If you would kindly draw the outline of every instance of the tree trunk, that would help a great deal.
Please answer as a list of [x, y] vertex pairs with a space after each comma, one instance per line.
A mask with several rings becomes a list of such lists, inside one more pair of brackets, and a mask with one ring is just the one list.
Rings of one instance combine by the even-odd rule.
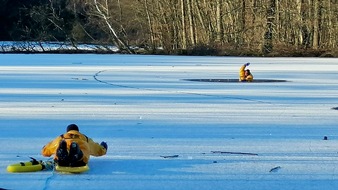
[[247, 43], [246, 32], [248, 27], [247, 26], [247, 21], [248, 23], [247, 16], [248, 18], [247, 13], [248, 15], [247, 10], [247, 5], [245, 0], [243, 0], [242, 3], [242, 9], [241, 20], [240, 18], [241, 22], [239, 22], [243, 25], [241, 27], [242, 33], [241, 38], [243, 43], [245, 44]]
[[295, 45], [297, 46], [301, 46], [303, 43], [302, 26], [303, 25], [302, 12], [301, 7], [302, 9], [302, 0], [295, 0], [297, 13], [295, 17], [296, 22], [296, 26], [294, 26], [295, 30]]
[[186, 27], [185, 20], [186, 22], [185, 13], [185, 0], [181, 0], [181, 22], [182, 30], [181, 28], [182, 38], [181, 36], [182, 40], [182, 49], [186, 49], [187, 48], [186, 33]]
[[221, 4], [222, 4], [221, 0], [216, 0], [216, 25], [217, 23], [216, 30], [217, 28], [216, 35], [216, 40], [217, 42], [221, 42], [222, 40], [222, 24], [221, 20], [222, 22], [222, 17]]
[[275, 7], [275, 0], [270, 0], [270, 3], [268, 7], [267, 14], [267, 25], [266, 27], [267, 31], [265, 32], [264, 41], [264, 46], [263, 53], [267, 54], [272, 52], [273, 48], [273, 41], [274, 25]]
[[209, 42], [210, 40], [209, 36], [209, 32], [208, 31], [205, 23], [206, 23], [204, 15], [202, 11], [202, 9], [200, 3], [196, 1], [194, 1], [195, 3], [195, 8], [197, 16], [197, 20], [196, 24], [199, 24], [200, 28], [201, 27], [199, 31], [200, 35], [199, 41], [205, 42]]
[[319, 43], [319, 0], [313, 0], [313, 10], [314, 8], [313, 15], [313, 41], [312, 45], [314, 49], [318, 49]]
[[194, 46], [196, 45], [195, 33], [194, 24], [193, 14], [192, 9], [192, 5], [191, 0], [186, 0], [187, 2], [187, 9], [188, 15], [189, 25], [190, 37], [191, 45]]
[[275, 35], [274, 33], [275, 37], [275, 43], [279, 43], [280, 41], [280, 15], [279, 4], [279, 0], [275, 0]]
[[149, 34], [151, 45], [152, 50], [156, 49], [155, 48], [155, 40], [154, 40], [155, 38], [154, 34], [153, 25], [152, 19], [149, 12], [148, 1], [149, 0], [144, 0], [144, 6], [147, 19], [147, 21], [149, 29], [150, 34]]

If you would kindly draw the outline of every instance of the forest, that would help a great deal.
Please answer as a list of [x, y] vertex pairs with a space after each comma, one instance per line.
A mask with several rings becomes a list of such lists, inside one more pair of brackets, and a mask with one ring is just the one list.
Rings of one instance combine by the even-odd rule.
[[[102, 47], [114, 46], [118, 47], [120, 53], [129, 53], [187, 55], [281, 56], [338, 57], [338, 0], [215, 0], [0, 0], [1, 4], [0, 11], [0, 41], [35, 42], [57, 42], [70, 44], [75, 48], [80, 44], [98, 44]], [[109, 48], [101, 48], [95, 52], [109, 52]]]

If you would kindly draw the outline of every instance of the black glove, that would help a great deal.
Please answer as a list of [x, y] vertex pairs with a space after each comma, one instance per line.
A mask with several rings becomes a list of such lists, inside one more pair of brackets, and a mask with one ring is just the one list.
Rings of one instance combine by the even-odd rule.
[[245, 66], [249, 66], [251, 64], [249, 62], [245, 64]]
[[106, 142], [102, 141], [100, 145], [103, 146], [107, 151], [108, 147], [108, 146]]

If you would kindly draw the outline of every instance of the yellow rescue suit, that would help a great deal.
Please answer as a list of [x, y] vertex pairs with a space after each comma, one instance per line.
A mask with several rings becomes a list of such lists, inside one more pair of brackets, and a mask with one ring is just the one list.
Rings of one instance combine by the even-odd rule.
[[76, 142], [83, 153], [83, 162], [88, 163], [90, 156], [90, 155], [95, 156], [100, 156], [105, 155], [107, 150], [102, 146], [78, 131], [74, 130], [71, 130], [59, 136], [52, 141], [48, 143], [48, 144], [44, 146], [41, 152], [43, 156], [49, 157], [54, 154], [54, 159], [58, 159], [56, 153], [56, 152], [61, 141], [64, 140], [67, 142], [67, 147], [68, 151], [72, 142]]
[[252, 82], [253, 80], [253, 75], [250, 73], [249, 75], [245, 76], [245, 71], [246, 65], [244, 65], [240, 68], [239, 75], [239, 81], [245, 81]]

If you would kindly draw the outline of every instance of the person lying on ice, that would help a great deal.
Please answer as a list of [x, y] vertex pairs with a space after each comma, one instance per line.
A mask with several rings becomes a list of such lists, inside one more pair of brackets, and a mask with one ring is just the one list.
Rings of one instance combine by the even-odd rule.
[[102, 156], [106, 154], [108, 147], [105, 141], [100, 144], [96, 143], [90, 138], [83, 134], [79, 132], [79, 127], [75, 124], [71, 124], [67, 126], [67, 132], [57, 137], [43, 147], [41, 152], [43, 156], [49, 157], [54, 154], [54, 160], [57, 165], [61, 166], [65, 166], [76, 167], [85, 166], [89, 162], [90, 155], [95, 156]]
[[239, 73], [239, 81], [242, 82], [242, 81], [245, 82], [245, 81], [252, 82], [253, 80], [253, 76], [250, 71], [251, 70], [247, 69], [245, 70], [246, 67], [250, 65], [250, 63], [247, 63], [242, 66], [241, 67]]

